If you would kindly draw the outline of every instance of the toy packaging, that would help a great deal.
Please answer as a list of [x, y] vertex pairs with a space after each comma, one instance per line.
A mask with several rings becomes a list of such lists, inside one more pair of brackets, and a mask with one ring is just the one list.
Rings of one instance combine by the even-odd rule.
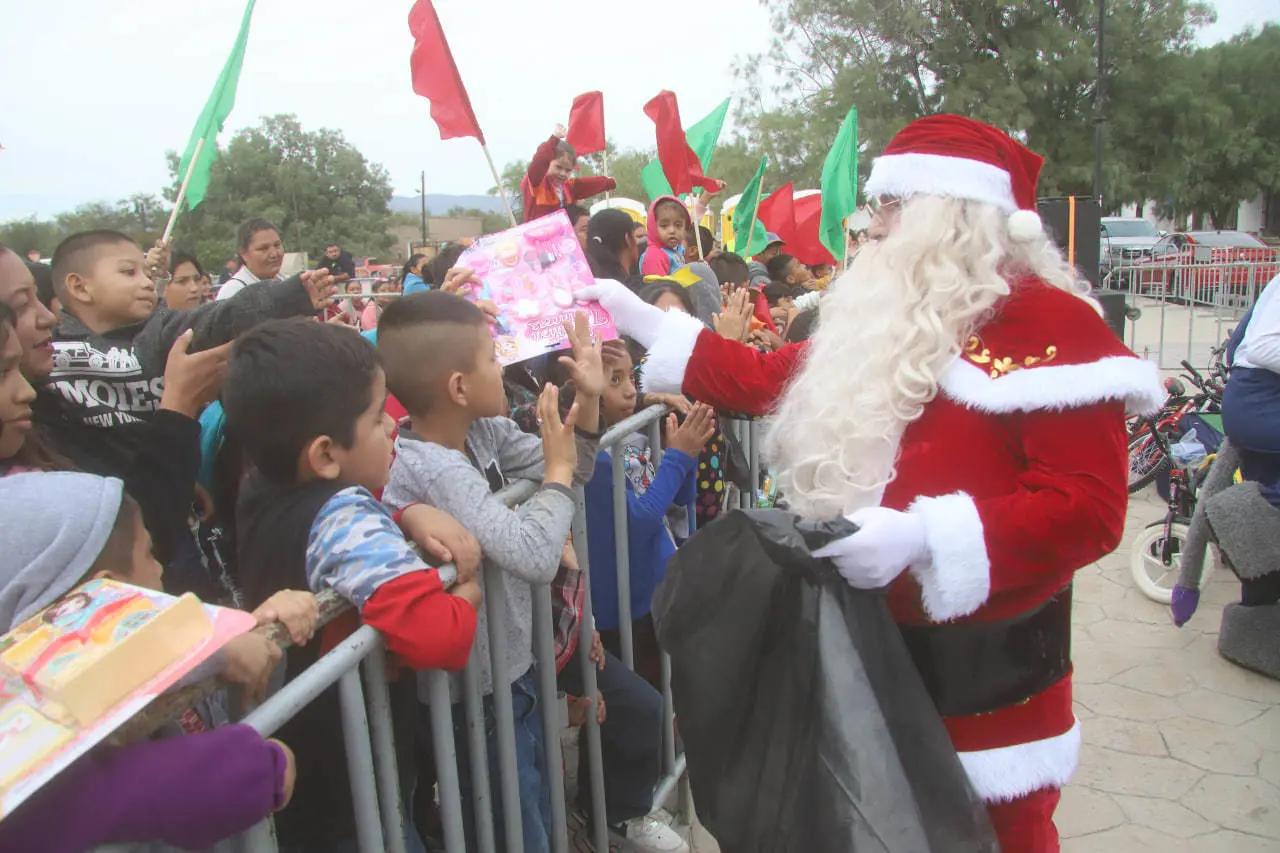
[[577, 292], [595, 283], [592, 273], [565, 211], [558, 212], [480, 239], [461, 255], [456, 265], [473, 270], [484, 286], [471, 288], [467, 296], [473, 301], [489, 300], [498, 306], [501, 315], [493, 327], [500, 364], [506, 366], [569, 346], [563, 323], [580, 310], [589, 317], [593, 336], [600, 341], [618, 337], [610, 315], [597, 303], [578, 300]]
[[0, 638], [0, 817], [10, 812], [27, 797], [232, 638], [253, 628], [256, 620], [250, 614], [208, 606], [189, 594], [177, 598], [114, 581], [99, 579], [88, 582]]

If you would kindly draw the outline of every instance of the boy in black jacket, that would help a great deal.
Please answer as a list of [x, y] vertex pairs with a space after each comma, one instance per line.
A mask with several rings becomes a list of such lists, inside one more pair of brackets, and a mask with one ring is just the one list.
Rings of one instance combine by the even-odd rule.
[[141, 249], [128, 235], [102, 229], [69, 236], [53, 253], [54, 290], [63, 307], [54, 336], [53, 370], [35, 402], [36, 419], [55, 446], [80, 469], [105, 476], [127, 476], [141, 445], [156, 438], [148, 427], [153, 418], [173, 420], [171, 466], [176, 476], [166, 476], [162, 494], [137, 495], [162, 562], [168, 563], [174, 555], [168, 552], [191, 538], [186, 526], [199, 464], [198, 411], [157, 413], [164, 390], [165, 364], [177, 340], [190, 330], [187, 348], [192, 353], [223, 345], [263, 320], [313, 314], [328, 301], [334, 286], [326, 272], [311, 272], [280, 282], [263, 283], [233, 298], [185, 312], [156, 307], [158, 298]]

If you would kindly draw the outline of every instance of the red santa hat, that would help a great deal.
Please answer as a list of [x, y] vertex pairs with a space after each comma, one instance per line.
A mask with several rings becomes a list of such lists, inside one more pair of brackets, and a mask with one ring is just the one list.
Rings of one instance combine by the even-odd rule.
[[1030, 240], [1041, 233], [1041, 224], [1036, 211], [1036, 187], [1043, 162], [1042, 158], [997, 128], [962, 116], [934, 115], [913, 122], [897, 134], [875, 161], [865, 188], [868, 197], [885, 195], [901, 198], [922, 194], [942, 196], [991, 204], [1010, 214], [1009, 233], [1016, 240]]

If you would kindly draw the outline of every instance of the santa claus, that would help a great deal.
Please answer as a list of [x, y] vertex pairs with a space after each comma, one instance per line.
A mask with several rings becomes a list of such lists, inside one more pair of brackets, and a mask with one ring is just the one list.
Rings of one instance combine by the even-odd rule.
[[681, 392], [723, 410], [770, 415], [765, 450], [790, 509], [815, 519], [847, 515], [860, 531], [818, 553], [832, 559], [847, 582], [860, 589], [887, 587], [891, 607], [976, 791], [985, 799], [1004, 853], [1058, 850], [1052, 815], [1077, 762], [1081, 731], [1072, 709], [1070, 644], [1072, 574], [1118, 547], [1127, 508], [1126, 410], [1154, 411], [1163, 399], [1157, 368], [1129, 352], [1105, 324], [1087, 288], [1042, 231], [1034, 209], [1041, 158], [996, 128], [957, 116], [932, 116], [907, 126], [875, 162], [865, 190], [874, 207], [871, 238], [821, 303], [817, 332], [809, 342], [764, 354], [709, 332], [694, 318], [645, 305], [620, 286], [602, 281], [595, 292], [622, 331], [649, 349], [643, 380], [648, 392]]

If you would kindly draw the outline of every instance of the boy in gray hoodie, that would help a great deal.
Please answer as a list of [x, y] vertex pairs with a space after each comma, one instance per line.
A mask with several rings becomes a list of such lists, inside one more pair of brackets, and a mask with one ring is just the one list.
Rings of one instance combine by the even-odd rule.
[[[480, 579], [486, 595], [502, 600], [506, 625], [487, 627], [486, 611], [480, 610], [473, 661], [478, 670], [487, 715], [492, 718], [492, 692], [508, 688], [512, 693], [525, 851], [535, 853], [549, 850], [550, 806], [532, 647], [532, 586], [554, 580], [576, 508], [572, 488], [589, 480], [599, 437], [575, 426], [599, 424], [599, 403], [604, 381], [599, 343], [593, 345], [586, 317], [579, 312], [575, 328], [568, 330], [574, 356], [560, 358], [577, 386], [576, 402], [562, 423], [558, 411], [559, 390], [549, 384], [538, 401], [542, 438], [526, 435], [508, 418], [502, 371], [485, 315], [475, 305], [456, 295], [435, 291], [407, 296], [389, 305], [378, 324], [378, 347], [384, 361], [388, 388], [410, 414], [409, 430], [401, 433], [384, 501], [397, 509], [424, 502], [451, 515], [478, 540], [485, 559]], [[542, 482], [534, 496], [514, 510], [492, 494], [519, 478]], [[492, 673], [487, 639], [491, 630], [506, 631], [507, 671]], [[468, 836], [475, 838], [466, 758], [460, 755]], [[451, 685], [458, 725], [462, 681], [453, 675]], [[497, 743], [490, 720], [488, 753], [495, 756]], [[497, 773], [492, 775], [494, 803], [501, 802]], [[499, 843], [504, 849], [501, 822], [496, 823]], [[466, 745], [465, 734], [457, 739], [461, 751]]]

